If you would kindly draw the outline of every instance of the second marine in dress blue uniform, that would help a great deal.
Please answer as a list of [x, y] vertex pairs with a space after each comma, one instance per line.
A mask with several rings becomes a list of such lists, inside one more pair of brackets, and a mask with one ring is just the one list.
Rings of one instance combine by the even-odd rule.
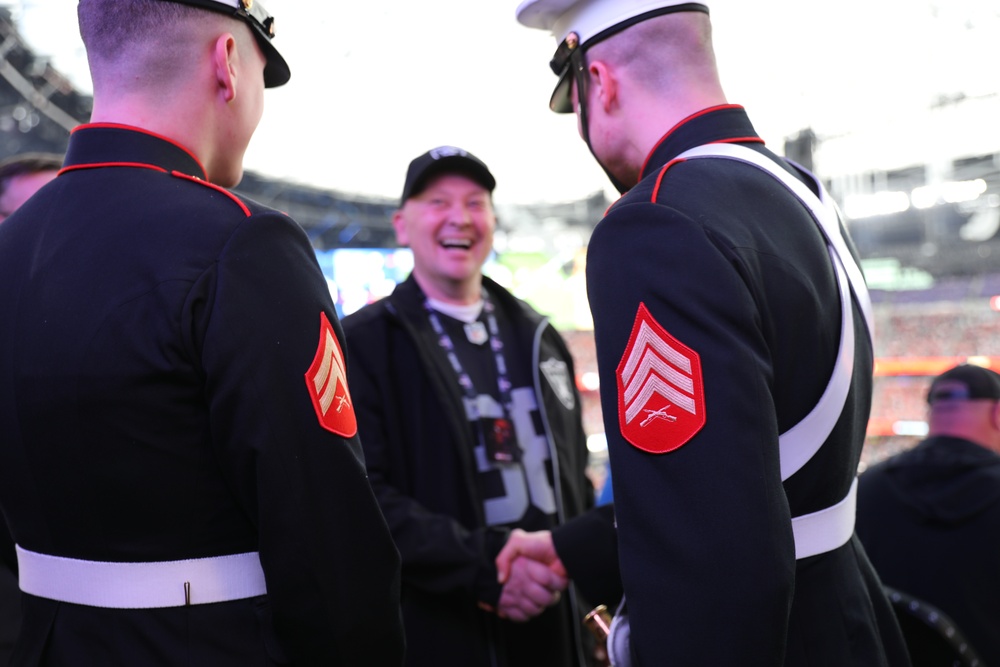
[[525, 26], [552, 31], [558, 46], [550, 65], [558, 79], [549, 108], [578, 116], [581, 136], [622, 195], [595, 229], [588, 247], [587, 286], [594, 320], [603, 413], [608, 438], [626, 605], [612, 624], [608, 647], [615, 665], [883, 666], [908, 664], [908, 656], [888, 601], [853, 531], [856, 476], [872, 396], [870, 305], [863, 277], [834, 207], [816, 179], [767, 151], [742, 108], [728, 103], [718, 70], [707, 3], [678, 0], [522, 0], [516, 16]]
[[[742, 108], [725, 104], [687, 118], [666, 134], [648, 157], [637, 184], [612, 206], [595, 230], [588, 251], [588, 291], [594, 315], [603, 409], [608, 430], [620, 540], [621, 569], [631, 623], [634, 654], [642, 665], [660, 664], [657, 655], [673, 664], [842, 665], [906, 664], [891, 611], [856, 536], [829, 552], [797, 560], [790, 518], [822, 510], [844, 499], [855, 480], [871, 398], [872, 347], [862, 310], [852, 302], [855, 340], [854, 370], [845, 406], [831, 434], [808, 463], [783, 483], [777, 438], [813, 410], [832, 375], [841, 335], [838, 283], [823, 236], [808, 211], [771, 174], [729, 158], [673, 161], [689, 149], [713, 142], [736, 143], [777, 160], [762, 144]], [[644, 342], [671, 351], [670, 364], [687, 370], [684, 377], [664, 366], [629, 367], [630, 355]], [[672, 391], [628, 395], [630, 372], [682, 388], [676, 401], [661, 400]], [[664, 424], [688, 430], [677, 436], [668, 428], [650, 440], [642, 432]], [[884, 646], [879, 627], [889, 628]]]

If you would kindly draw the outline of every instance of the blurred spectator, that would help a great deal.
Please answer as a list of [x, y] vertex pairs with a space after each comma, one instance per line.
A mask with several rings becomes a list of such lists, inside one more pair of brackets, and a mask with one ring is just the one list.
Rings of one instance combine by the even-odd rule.
[[1000, 374], [974, 365], [960, 365], [935, 378], [928, 393], [929, 413], [929, 437], [911, 449], [869, 469], [859, 480], [857, 531], [870, 558], [885, 584], [933, 605], [951, 617], [987, 665], [1000, 665], [1000, 530]]
[[0, 223], [4, 220], [44, 185], [55, 178], [62, 165], [62, 157], [56, 154], [46, 153], [25, 153], [8, 158], [0, 163]]

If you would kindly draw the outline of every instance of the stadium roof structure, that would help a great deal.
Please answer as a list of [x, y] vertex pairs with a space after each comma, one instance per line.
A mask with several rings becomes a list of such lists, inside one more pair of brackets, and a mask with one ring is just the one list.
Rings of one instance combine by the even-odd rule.
[[89, 118], [93, 99], [76, 91], [68, 79], [53, 68], [46, 59], [38, 56], [27, 46], [14, 25], [10, 9], [0, 7], [0, 157], [31, 151], [64, 153], [70, 129]]

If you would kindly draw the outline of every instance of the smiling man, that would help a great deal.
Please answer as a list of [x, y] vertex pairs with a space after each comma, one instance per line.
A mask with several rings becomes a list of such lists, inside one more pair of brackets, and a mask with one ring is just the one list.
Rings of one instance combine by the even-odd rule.
[[[472, 154], [454, 147], [438, 147], [414, 159], [409, 165], [400, 208], [392, 218], [399, 242], [413, 249], [413, 273], [386, 298], [343, 320], [351, 360], [350, 379], [369, 476], [403, 560], [403, 609], [407, 640], [407, 665], [579, 666], [582, 654], [575, 592], [565, 593], [567, 571], [521, 558], [502, 587], [493, 561], [515, 527], [534, 532], [559, 527], [560, 544], [574, 543], [581, 533], [563, 523], [593, 504], [593, 492], [584, 473], [587, 453], [571, 357], [562, 339], [542, 316], [481, 273], [491, 251], [496, 220], [491, 199], [496, 182], [486, 165]], [[583, 591], [595, 604], [601, 592]]]

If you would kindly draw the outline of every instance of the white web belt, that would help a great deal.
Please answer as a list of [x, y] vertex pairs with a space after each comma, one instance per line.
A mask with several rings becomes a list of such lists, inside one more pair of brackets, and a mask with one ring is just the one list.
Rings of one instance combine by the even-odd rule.
[[128, 609], [162, 608], [223, 602], [264, 595], [267, 590], [258, 552], [186, 560], [136, 563], [92, 561], [47, 555], [27, 550], [17, 545], [16, 549], [19, 569], [19, 588], [26, 593], [48, 599], [94, 607]]
[[854, 531], [857, 487], [857, 478], [855, 478], [847, 495], [837, 504], [813, 513], [791, 518], [795, 547], [795, 556], [797, 560], [833, 551], [849, 541]]

